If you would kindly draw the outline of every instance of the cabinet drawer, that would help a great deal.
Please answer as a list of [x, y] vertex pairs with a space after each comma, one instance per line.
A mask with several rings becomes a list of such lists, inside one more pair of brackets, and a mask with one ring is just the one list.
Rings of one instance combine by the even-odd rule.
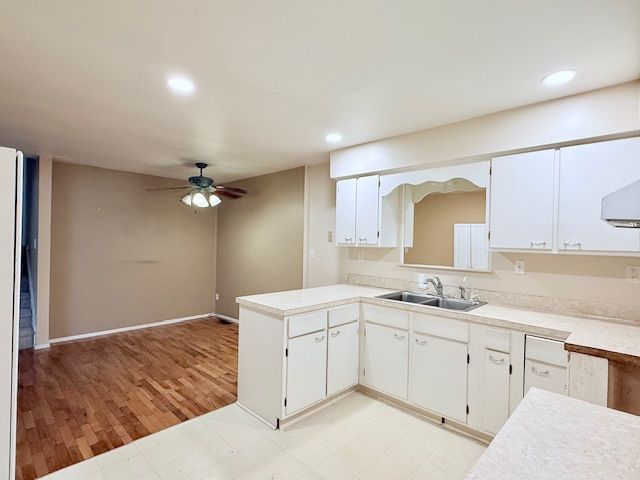
[[501, 352], [508, 353], [510, 352], [510, 332], [505, 330], [501, 330], [493, 328], [484, 328], [484, 344], [485, 348]]
[[526, 343], [525, 358], [563, 367], [567, 367], [567, 353], [564, 349], [564, 342], [531, 336], [526, 336]]
[[568, 379], [567, 368], [529, 359], [525, 359], [525, 395], [531, 387], [535, 387], [556, 393], [566, 395], [568, 394]]
[[447, 339], [468, 343], [469, 335], [469, 328], [466, 322], [439, 317], [431, 315], [420, 314], [414, 313], [413, 328], [414, 332], [426, 334]]
[[291, 338], [325, 329], [327, 324], [327, 310], [319, 310], [293, 316], [288, 318], [288, 337]]
[[330, 309], [328, 312], [328, 317], [329, 327], [333, 327], [338, 325], [342, 325], [359, 319], [359, 303], [351, 304]]
[[365, 304], [363, 307], [363, 317], [365, 321], [401, 329], [407, 330], [409, 325], [409, 313], [403, 310], [384, 307], [369, 304]]

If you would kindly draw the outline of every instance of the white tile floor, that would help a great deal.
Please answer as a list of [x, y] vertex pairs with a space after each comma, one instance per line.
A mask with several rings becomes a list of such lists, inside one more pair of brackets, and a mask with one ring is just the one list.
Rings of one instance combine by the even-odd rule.
[[484, 450], [484, 446], [358, 393], [352, 393], [324, 409], [281, 431], [272, 430], [235, 405], [228, 406], [44, 477], [48, 480], [221, 480], [225, 479], [262, 480], [307, 479], [456, 480], [461, 478]]

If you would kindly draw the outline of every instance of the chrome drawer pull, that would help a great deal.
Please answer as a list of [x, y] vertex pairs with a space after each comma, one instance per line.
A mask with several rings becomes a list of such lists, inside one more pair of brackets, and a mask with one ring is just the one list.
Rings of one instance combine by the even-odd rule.
[[499, 360], [495, 358], [491, 355], [489, 356], [489, 360], [493, 363], [497, 365], [501, 365], [504, 364], [504, 358], [500, 359]]
[[421, 345], [426, 345], [427, 343], [427, 341], [426, 340], [422, 340], [422, 341], [417, 338], [416, 337], [415, 342], [416, 344]]
[[362, 238], [359, 238], [359, 242], [364, 243], [366, 243], [367, 239], [366, 237]]
[[539, 376], [545, 377], [549, 375], [549, 370], [541, 371], [537, 370], [533, 365], [531, 368], [531, 371], [535, 374]]
[[318, 342], [322, 342], [324, 340], [325, 336], [323, 335], [320, 337], [315, 337], [315, 341]]
[[353, 237], [345, 237], [344, 239], [345, 243], [347, 242], [351, 243], [353, 241]]
[[336, 331], [334, 332], [330, 332], [331, 336], [333, 337], [337, 337], [340, 333], [340, 331]]
[[405, 338], [405, 336], [403, 335], [399, 335], [396, 333], [394, 333], [394, 337], [399, 340], [404, 340]]
[[530, 248], [533, 248], [537, 246], [546, 246], [547, 242], [546, 241], [540, 242], [535, 242], [531, 241], [530, 244]]
[[569, 242], [565, 241], [564, 243], [564, 247], [566, 248], [571, 247], [581, 247], [583, 243], [579, 242]]

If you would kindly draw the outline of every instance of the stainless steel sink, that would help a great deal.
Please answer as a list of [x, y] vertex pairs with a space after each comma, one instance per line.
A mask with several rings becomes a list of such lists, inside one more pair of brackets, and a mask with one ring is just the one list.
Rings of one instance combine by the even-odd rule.
[[410, 292], [395, 292], [390, 294], [382, 295], [376, 298], [380, 298], [408, 303], [430, 306], [450, 310], [462, 311], [466, 312], [483, 305], [487, 303], [475, 300], [471, 300], [455, 298], [449, 298], [423, 294], [418, 294]]

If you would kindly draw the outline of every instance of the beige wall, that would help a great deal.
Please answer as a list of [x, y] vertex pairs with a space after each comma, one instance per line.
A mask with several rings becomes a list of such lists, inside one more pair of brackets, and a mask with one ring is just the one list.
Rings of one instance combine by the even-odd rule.
[[304, 187], [304, 167], [233, 182], [233, 186], [246, 189], [250, 195], [236, 200], [226, 200], [218, 207], [217, 262], [217, 290], [219, 297], [217, 304], [217, 313], [237, 318], [239, 310], [234, 298], [244, 295], [302, 288], [303, 280]]
[[216, 245], [216, 209], [196, 214], [178, 201], [179, 194], [172, 192], [145, 192], [146, 188], [181, 185], [181, 181], [57, 162], [53, 162], [51, 245], [50, 336], [56, 338], [214, 312]]
[[329, 162], [312, 166], [305, 167], [305, 270], [305, 287], [312, 287], [339, 283], [340, 279], [339, 271], [341, 259], [345, 250], [336, 246], [333, 237], [335, 233], [335, 216], [336, 185], [335, 181], [329, 180]]
[[409, 248], [404, 257], [404, 263], [411, 264], [453, 266], [454, 250], [454, 223], [485, 223], [486, 203], [486, 190], [481, 191], [441, 193], [434, 193], [427, 196], [415, 204], [414, 217], [413, 248]]
[[637, 134], [640, 130], [640, 80], [611, 87], [474, 118], [464, 121], [372, 142], [331, 152], [331, 176], [335, 178], [405, 168], [417, 168], [424, 165], [460, 160], [489, 157], [494, 153], [519, 151], [551, 145], [560, 145], [590, 138]]

